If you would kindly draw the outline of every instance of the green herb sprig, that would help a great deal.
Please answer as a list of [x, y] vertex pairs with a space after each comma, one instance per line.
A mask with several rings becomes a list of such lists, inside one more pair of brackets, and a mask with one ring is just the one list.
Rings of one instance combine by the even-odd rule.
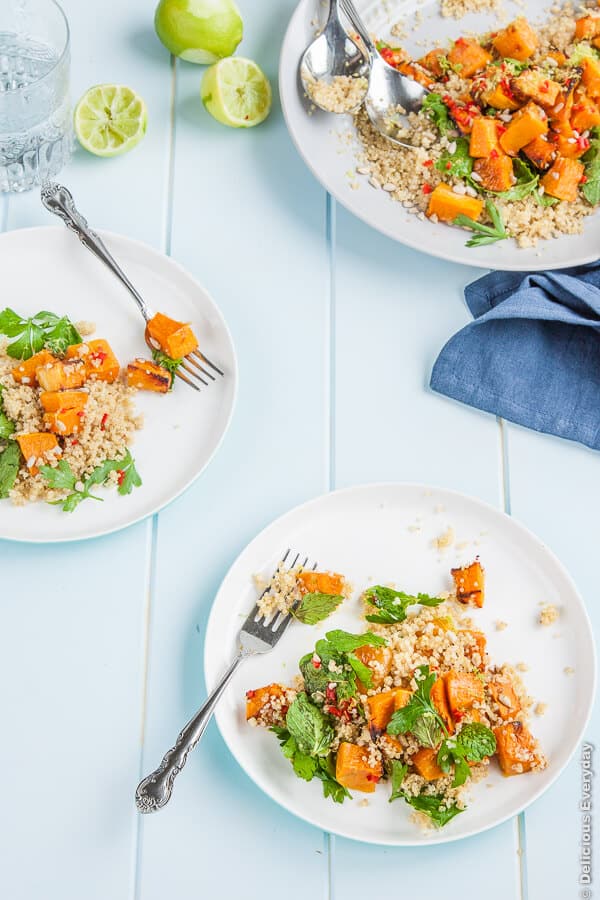
[[367, 590], [364, 595], [366, 602], [377, 609], [377, 613], [367, 615], [366, 620], [372, 623], [381, 624], [392, 624], [403, 622], [407, 616], [407, 611], [410, 606], [419, 604], [425, 606], [434, 607], [444, 602], [444, 598], [434, 597], [427, 594], [420, 593], [416, 595], [412, 595], [383, 586], [377, 585]]
[[0, 314], [0, 333], [14, 339], [6, 348], [7, 354], [13, 358], [23, 360], [28, 359], [45, 348], [57, 356], [62, 356], [70, 345], [80, 343], [82, 339], [78, 331], [66, 316], [60, 317], [53, 313], [45, 310], [39, 312], [30, 318], [24, 318], [7, 306]]
[[92, 493], [93, 487], [105, 484], [111, 472], [119, 472], [119, 477], [117, 490], [119, 494], [124, 495], [130, 494], [134, 487], [139, 487], [142, 483], [133, 458], [128, 450], [124, 458], [117, 460], [107, 460], [95, 468], [89, 476], [84, 480], [77, 479], [72, 470], [69, 463], [64, 459], [59, 461], [56, 467], [40, 466], [40, 472], [52, 489], [69, 491], [66, 497], [55, 501], [50, 501], [50, 505], [60, 506], [64, 512], [73, 512], [85, 499], [92, 499], [103, 502], [103, 498]]
[[480, 723], [467, 723], [456, 736], [446, 738], [442, 743], [437, 756], [437, 763], [443, 772], [448, 773], [454, 764], [454, 776], [453, 787], [458, 787], [464, 784], [471, 774], [468, 762], [479, 763], [486, 757], [491, 756], [496, 752], [496, 739], [492, 730]]
[[486, 209], [492, 221], [492, 226], [485, 225], [474, 220], [463, 214], [459, 215], [453, 220], [453, 224], [466, 228], [474, 232], [474, 236], [466, 242], [466, 247], [476, 247], [491, 244], [510, 237], [506, 229], [500, 213], [493, 201], [487, 199], [485, 205]]
[[325, 619], [335, 611], [344, 599], [342, 595], [333, 595], [316, 592], [312, 592], [304, 595], [296, 608], [292, 609], [292, 613], [296, 619], [304, 624], [313, 625]]
[[422, 746], [436, 748], [442, 738], [449, 735], [444, 721], [435, 707], [431, 699], [431, 691], [437, 679], [437, 675], [429, 669], [428, 664], [418, 667], [415, 676], [417, 687], [406, 706], [394, 712], [387, 727], [387, 733], [394, 735], [410, 732], [414, 735]]

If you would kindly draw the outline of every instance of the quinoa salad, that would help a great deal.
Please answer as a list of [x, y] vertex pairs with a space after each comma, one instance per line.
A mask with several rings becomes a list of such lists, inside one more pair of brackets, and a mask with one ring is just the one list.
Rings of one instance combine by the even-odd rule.
[[[482, 34], [458, 34], [444, 46], [430, 47], [424, 54], [413, 59], [395, 38], [377, 41], [378, 52], [388, 64], [428, 88], [422, 109], [405, 117], [403, 109], [390, 110], [390, 131], [413, 146], [412, 151], [397, 146], [373, 128], [364, 107], [354, 117], [358, 142], [356, 171], [350, 186], [357, 188], [363, 175], [372, 187], [383, 190], [419, 218], [464, 228], [469, 232], [467, 246], [475, 247], [513, 238], [519, 247], [534, 247], [538, 241], [582, 232], [584, 220], [600, 204], [600, 8], [567, 4], [552, 6], [543, 22], [530, 22], [523, 14], [499, 29]], [[473, 9], [496, 9], [496, 3], [450, 0], [441, 4], [441, 14], [452, 20]], [[402, 35], [402, 28], [395, 26], [390, 34]]]
[[[392, 586], [377, 585], [367, 588], [360, 596], [366, 631], [357, 635], [337, 629], [329, 631], [299, 660], [299, 673], [291, 684], [274, 683], [246, 691], [246, 719], [251, 726], [272, 730], [297, 778], [321, 781], [324, 797], [341, 804], [355, 792], [367, 795], [384, 788], [390, 801], [409, 805], [416, 824], [427, 828], [442, 827], [467, 809], [466, 795], [469, 785], [485, 779], [491, 766], [498, 766], [506, 778], [544, 770], [548, 761], [529, 727], [529, 718], [536, 707], [515, 667], [489, 659], [485, 635], [467, 613], [476, 613], [484, 604], [485, 572], [478, 558], [472, 564], [452, 569], [450, 589], [441, 596], [411, 595]], [[278, 571], [270, 584], [257, 583], [262, 592], [260, 610], [269, 617], [291, 610], [302, 623], [315, 624], [326, 618], [351, 592], [347, 581], [341, 574], [308, 572], [300, 568]]]
[[103, 500], [97, 493], [101, 486], [114, 487], [119, 495], [127, 495], [143, 484], [130, 451], [136, 431], [143, 427], [143, 419], [135, 410], [134, 397], [139, 389], [166, 394], [171, 388], [175, 371], [189, 347], [198, 345], [188, 324], [176, 322], [159, 313], [147, 325], [156, 347], [152, 361], [138, 356], [123, 369], [107, 339], [94, 337], [95, 325], [90, 322], [72, 323], [68, 317], [43, 310], [28, 319], [7, 307], [0, 314], [0, 500], [20, 506], [30, 502], [43, 501], [71, 513], [86, 499]]

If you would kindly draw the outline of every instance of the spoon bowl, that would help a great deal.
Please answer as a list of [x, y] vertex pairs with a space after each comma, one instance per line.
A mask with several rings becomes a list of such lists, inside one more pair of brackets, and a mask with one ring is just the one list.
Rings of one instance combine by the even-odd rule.
[[413, 145], [406, 140], [407, 124], [403, 117], [409, 113], [418, 111], [429, 91], [418, 82], [404, 75], [383, 60], [376, 49], [368, 31], [351, 0], [340, 0], [340, 7], [349, 18], [368, 54], [370, 67], [369, 88], [364, 102], [367, 113], [371, 122], [376, 129], [393, 143], [408, 149], [414, 149]]
[[338, 0], [331, 0], [328, 18], [322, 33], [309, 45], [302, 57], [300, 64], [300, 79], [305, 92], [313, 104], [327, 112], [338, 112], [321, 103], [313, 88], [319, 83], [331, 84], [335, 78], [365, 78], [364, 90], [354, 104], [343, 110], [344, 114], [356, 112], [363, 102], [367, 94], [370, 65], [369, 55], [349, 36], [340, 19], [338, 5]]

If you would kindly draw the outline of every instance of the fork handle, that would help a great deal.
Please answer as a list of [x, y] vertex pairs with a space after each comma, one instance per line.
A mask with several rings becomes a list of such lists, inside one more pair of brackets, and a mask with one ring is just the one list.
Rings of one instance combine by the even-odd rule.
[[116, 276], [132, 295], [146, 321], [152, 317], [152, 313], [143, 299], [110, 252], [98, 234], [90, 228], [87, 221], [76, 207], [71, 192], [65, 187], [56, 183], [48, 182], [43, 185], [41, 192], [42, 203], [49, 211], [61, 218], [67, 227], [76, 234], [82, 244], [107, 266], [112, 273]]
[[158, 768], [140, 782], [136, 790], [135, 799], [138, 810], [142, 813], [154, 812], [166, 805], [171, 796], [175, 779], [186, 763], [188, 755], [200, 740], [213, 714], [215, 707], [239, 665], [251, 654], [241, 650], [198, 712], [181, 731], [173, 748], [165, 754]]

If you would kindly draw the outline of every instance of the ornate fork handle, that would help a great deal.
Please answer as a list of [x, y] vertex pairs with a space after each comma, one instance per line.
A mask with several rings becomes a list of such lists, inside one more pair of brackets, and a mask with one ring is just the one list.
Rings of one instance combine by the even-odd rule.
[[123, 271], [98, 234], [91, 229], [83, 215], [77, 210], [71, 193], [67, 188], [56, 183], [47, 182], [43, 186], [41, 192], [42, 203], [49, 211], [61, 218], [67, 227], [76, 234], [82, 244], [107, 266], [112, 273], [120, 280], [133, 297], [146, 321], [152, 317], [152, 313], [139, 293]]
[[181, 731], [173, 748], [166, 753], [157, 769], [141, 781], [136, 790], [135, 800], [139, 813], [153, 813], [167, 804], [172, 794], [175, 778], [183, 768], [190, 752], [197, 744], [202, 736], [212, 716], [217, 703], [239, 665], [252, 654], [247, 651], [241, 650], [198, 712]]

